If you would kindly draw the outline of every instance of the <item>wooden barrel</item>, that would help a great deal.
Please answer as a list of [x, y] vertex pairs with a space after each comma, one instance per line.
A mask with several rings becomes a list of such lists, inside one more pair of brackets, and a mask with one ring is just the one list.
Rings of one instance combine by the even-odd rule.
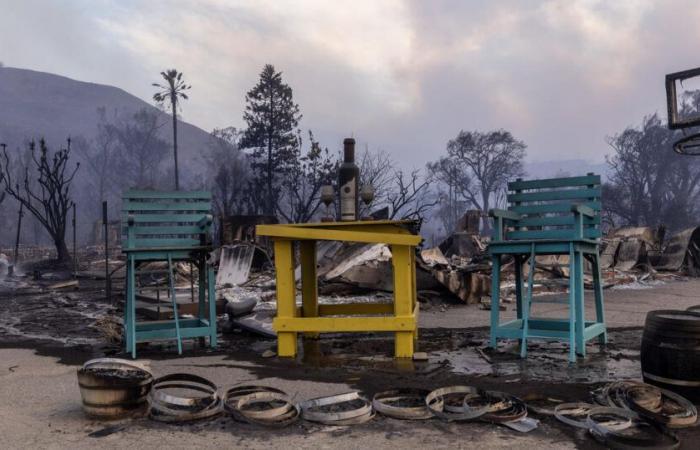
[[149, 370], [140, 364], [126, 360], [111, 358], [99, 358], [85, 363], [82, 368], [78, 370], [78, 383], [80, 388], [84, 412], [90, 416], [103, 419], [114, 419], [126, 416], [144, 413], [147, 408], [147, 396], [150, 391], [153, 381], [153, 377]]
[[644, 381], [675, 392], [685, 397], [695, 403], [700, 405], [700, 312], [673, 310], [655, 310], [647, 314], [642, 340], [640, 356]]

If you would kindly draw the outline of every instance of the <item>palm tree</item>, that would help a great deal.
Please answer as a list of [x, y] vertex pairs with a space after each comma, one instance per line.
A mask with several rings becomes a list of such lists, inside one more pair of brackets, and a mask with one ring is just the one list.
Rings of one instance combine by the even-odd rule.
[[163, 85], [156, 83], [151, 84], [161, 90], [153, 95], [154, 102], [163, 103], [169, 99], [171, 108], [173, 125], [174, 173], [175, 171], [175, 189], [179, 191], [179, 176], [178, 167], [177, 144], [177, 109], [180, 99], [189, 99], [185, 92], [192, 87], [186, 84], [182, 78], [183, 74], [175, 69], [170, 69], [160, 73], [167, 84]]

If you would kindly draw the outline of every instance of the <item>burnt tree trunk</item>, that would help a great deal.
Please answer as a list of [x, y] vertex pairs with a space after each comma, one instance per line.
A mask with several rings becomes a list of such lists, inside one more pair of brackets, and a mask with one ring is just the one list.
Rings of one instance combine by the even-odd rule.
[[64, 237], [57, 237], [53, 239], [57, 252], [57, 260], [62, 263], [67, 263], [71, 261], [71, 255], [69, 251]]

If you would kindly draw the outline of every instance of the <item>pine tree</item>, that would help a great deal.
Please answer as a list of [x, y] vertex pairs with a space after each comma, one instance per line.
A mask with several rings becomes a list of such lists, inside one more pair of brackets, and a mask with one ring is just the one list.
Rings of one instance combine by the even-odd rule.
[[260, 209], [265, 215], [275, 215], [278, 210], [281, 177], [290, 169], [290, 163], [299, 144], [297, 138], [297, 127], [301, 116], [298, 105], [293, 100], [292, 89], [282, 81], [282, 72], [276, 72], [274, 66], [267, 64], [262, 70], [259, 81], [246, 95], [246, 108], [244, 116], [247, 126], [241, 141], [241, 149], [251, 149], [253, 177], [251, 191], [259, 195], [261, 200]]

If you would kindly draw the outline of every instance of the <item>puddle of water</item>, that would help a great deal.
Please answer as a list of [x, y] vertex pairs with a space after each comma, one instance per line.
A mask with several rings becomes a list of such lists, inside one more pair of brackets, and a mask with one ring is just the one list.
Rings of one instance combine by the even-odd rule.
[[[393, 358], [393, 336], [364, 335], [351, 337], [343, 335], [315, 340], [303, 340], [300, 362], [315, 367], [341, 367], [345, 369], [361, 371], [368, 369], [391, 372], [408, 370], [425, 374], [441, 369], [458, 375], [502, 377], [505, 382], [532, 382], [593, 383], [640, 377], [639, 354], [637, 349], [613, 346], [602, 352], [596, 343], [587, 346], [587, 357], [572, 365], [568, 361], [568, 345], [562, 342], [531, 340], [528, 349], [528, 357], [524, 359], [519, 358], [519, 347], [515, 341], [499, 343], [497, 350], [488, 349], [488, 331], [430, 330], [430, 333], [422, 333], [419, 348], [429, 354], [428, 362], [399, 361]], [[617, 333], [641, 333], [637, 329]]]
[[[562, 342], [531, 340], [528, 346], [528, 356], [524, 359], [519, 358], [519, 346], [515, 341], [500, 343], [495, 351], [486, 347], [488, 342], [484, 337], [481, 346], [444, 351], [437, 351], [432, 354], [435, 358], [448, 360], [454, 372], [469, 375], [489, 375], [500, 377], [517, 378], [524, 381], [553, 381], [590, 383], [603, 382], [626, 378], [640, 378], [639, 352], [632, 349], [610, 351], [601, 351], [597, 344], [587, 345], [587, 356], [573, 364], [568, 363], [568, 345]], [[481, 350], [491, 362], [487, 362], [477, 349]]]
[[0, 335], [7, 335], [17, 337], [23, 340], [52, 341], [67, 345], [98, 345], [104, 342], [101, 339], [63, 336], [56, 336], [46, 333], [36, 333], [24, 330], [19, 327], [23, 320], [16, 317], [0, 317]]
[[[639, 344], [642, 329], [609, 331], [611, 344], [605, 352], [593, 344], [587, 346], [588, 356], [574, 364], [568, 364], [568, 345], [562, 342], [532, 340], [528, 346], [528, 359], [520, 359], [516, 342], [501, 342], [496, 350], [487, 349], [489, 330], [481, 329], [421, 329], [417, 350], [428, 352], [429, 358], [427, 362], [394, 359], [394, 333], [370, 333], [323, 335], [320, 340], [303, 339], [298, 360], [302, 367], [317, 368], [338, 368], [351, 373], [359, 374], [370, 371], [391, 373], [404, 372], [430, 377], [445, 374], [494, 377], [505, 382], [528, 382], [594, 383], [627, 378], [639, 378]], [[100, 331], [91, 324], [107, 315], [120, 315], [114, 307], [96, 299], [100, 295], [86, 291], [74, 293], [48, 293], [18, 296], [0, 296], [0, 337], [6, 343], [18, 342], [57, 343], [61, 346], [84, 345], [100, 348], [104, 343]], [[244, 358], [257, 358], [268, 349], [276, 350], [276, 341], [244, 332], [235, 332], [221, 337], [218, 351]], [[377, 301], [371, 296], [323, 297], [324, 303]], [[176, 354], [174, 342], [163, 342], [151, 350], [159, 355]], [[260, 302], [260, 309], [274, 309], [274, 302]]]

